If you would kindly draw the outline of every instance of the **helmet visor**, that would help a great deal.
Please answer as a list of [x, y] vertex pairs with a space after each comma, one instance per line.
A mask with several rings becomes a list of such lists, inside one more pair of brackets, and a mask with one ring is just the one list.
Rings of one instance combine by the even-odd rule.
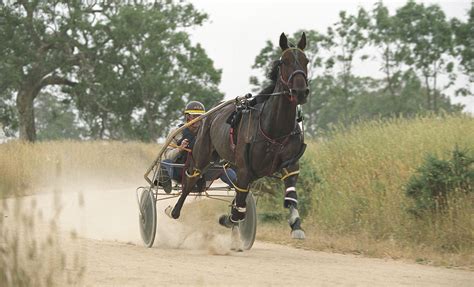
[[185, 114], [194, 115], [201, 115], [205, 113], [205, 111], [203, 110], [191, 109], [187, 109], [189, 110], [185, 110], [184, 114], [185, 112]]

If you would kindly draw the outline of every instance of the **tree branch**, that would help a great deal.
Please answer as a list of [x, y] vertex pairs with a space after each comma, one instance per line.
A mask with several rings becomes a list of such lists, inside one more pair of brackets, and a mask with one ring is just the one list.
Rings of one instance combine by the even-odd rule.
[[38, 46], [42, 45], [39, 43], [41, 43], [40, 39], [35, 29], [34, 30], [33, 18], [33, 14], [35, 7], [36, 9], [37, 2], [35, 1], [32, 3], [28, 3], [28, 1], [20, 0], [22, 1], [18, 1], [19, 5], [20, 3], [26, 11], [27, 13], [27, 18], [28, 22], [27, 23], [27, 27], [36, 45]]
[[50, 85], [63, 85], [74, 86], [78, 84], [79, 83], [74, 82], [62, 77], [55, 75], [51, 75], [42, 79], [41, 83], [41, 87], [44, 87]]

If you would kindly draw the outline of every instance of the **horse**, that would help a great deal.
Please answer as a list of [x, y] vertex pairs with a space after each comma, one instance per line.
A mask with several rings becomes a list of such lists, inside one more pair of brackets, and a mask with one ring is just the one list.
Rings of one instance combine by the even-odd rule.
[[[234, 184], [236, 194], [232, 205], [230, 214], [224, 214], [219, 219], [219, 223], [225, 227], [234, 228], [239, 222], [245, 218], [246, 208], [246, 199], [250, 185], [254, 180], [280, 172], [285, 188], [284, 207], [289, 209], [289, 217], [288, 221], [291, 228], [291, 236], [296, 239], [305, 239], [305, 234], [301, 226], [301, 220], [298, 212], [296, 187], [299, 171], [299, 159], [303, 154], [306, 147], [303, 134], [298, 123], [297, 106], [306, 103], [309, 93], [307, 77], [307, 70], [308, 60], [304, 51], [306, 44], [306, 36], [303, 32], [296, 47], [290, 43], [283, 32], [278, 40], [282, 53], [280, 59], [274, 62], [269, 78], [273, 82], [254, 98], [252, 105], [248, 105], [248, 109], [243, 113], [235, 131], [229, 124], [227, 120], [236, 110], [236, 103], [226, 106], [204, 119], [198, 132], [192, 154], [192, 159], [186, 171], [182, 192], [179, 199], [168, 215], [176, 219], [180, 216], [181, 209], [186, 198], [198, 180], [205, 172], [212, 162], [224, 160], [237, 172], [237, 180]], [[235, 141], [230, 140], [234, 137]]]

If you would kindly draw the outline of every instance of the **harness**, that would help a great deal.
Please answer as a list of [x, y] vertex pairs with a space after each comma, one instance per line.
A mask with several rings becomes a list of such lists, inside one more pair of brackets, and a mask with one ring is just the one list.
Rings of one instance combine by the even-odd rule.
[[[255, 130], [255, 135], [250, 143], [246, 143], [245, 150], [245, 154], [244, 158], [246, 163], [247, 168], [252, 176], [252, 177], [256, 178], [258, 177], [256, 173], [253, 169], [251, 163], [252, 162], [251, 153], [253, 147], [256, 143], [263, 142], [267, 142], [267, 147], [265, 152], [270, 154], [272, 153], [274, 154], [269, 174], [266, 174], [266, 176], [270, 176], [276, 171], [289, 166], [297, 162], [301, 157], [303, 155], [306, 148], [306, 144], [304, 142], [304, 134], [299, 128], [298, 123], [298, 119], [294, 128], [291, 132], [283, 136], [276, 138], [271, 138], [263, 129], [261, 124], [262, 118], [262, 114], [266, 102], [265, 101], [262, 107], [258, 116], [258, 129]], [[300, 135], [301, 133], [303, 136], [302, 143], [298, 152], [295, 156], [277, 166], [277, 160], [288, 144], [292, 136]], [[263, 140], [256, 140], [259, 132], [263, 136]], [[251, 120], [249, 117], [249, 121]]]
[[[227, 123], [231, 125], [229, 136], [229, 140], [232, 151], [235, 153], [237, 135], [242, 132], [242, 122], [241, 122], [243, 115], [248, 115], [249, 120], [248, 125], [250, 128], [250, 123], [252, 116], [252, 110], [256, 110], [259, 111], [258, 118], [258, 129], [255, 130], [255, 135], [250, 143], [246, 143], [245, 148], [244, 157], [246, 166], [253, 178], [257, 178], [258, 177], [251, 165], [251, 151], [254, 145], [255, 144], [263, 141], [267, 143], [266, 153], [273, 153], [275, 154], [272, 160], [272, 165], [270, 173], [268, 176], [274, 173], [274, 171], [287, 167], [297, 162], [304, 153], [306, 146], [304, 142], [304, 130], [299, 129], [298, 123], [296, 124], [294, 129], [289, 133], [283, 136], [277, 138], [273, 138], [264, 131], [262, 127], [262, 115], [266, 101], [269, 96], [285, 95], [288, 92], [279, 92], [265, 95], [261, 94], [256, 96], [252, 100], [255, 104], [263, 103], [262, 107], [258, 109], [247, 103], [241, 103], [229, 117]], [[277, 161], [278, 157], [283, 151], [288, 144], [292, 136], [300, 135], [301, 133], [303, 136], [303, 141], [297, 154], [292, 158], [283, 162], [277, 167]], [[300, 109], [298, 111], [296, 123], [302, 122], [303, 118]], [[264, 139], [256, 140], [259, 134], [260, 133]]]
[[[236, 141], [237, 137], [236, 131], [241, 132], [241, 119], [243, 114], [247, 113], [249, 117], [249, 125], [250, 127], [251, 115], [252, 110], [257, 110], [254, 106], [263, 103], [263, 107], [259, 110], [258, 121], [258, 129], [255, 130], [255, 134], [251, 142], [246, 144], [244, 157], [247, 168], [254, 179], [258, 177], [251, 164], [251, 151], [255, 143], [265, 141], [268, 145], [266, 149], [266, 153], [274, 153], [270, 172], [267, 176], [272, 174], [277, 170], [287, 167], [297, 162], [303, 154], [306, 148], [304, 141], [304, 130], [299, 129], [298, 123], [303, 121], [301, 114], [301, 110], [297, 110], [297, 120], [294, 129], [286, 135], [277, 138], [273, 138], [264, 131], [261, 124], [263, 111], [269, 97], [276, 96], [288, 96], [291, 105], [296, 105], [297, 101], [296, 96], [300, 91], [293, 88], [293, 80], [296, 75], [302, 75], [308, 87], [308, 82], [306, 73], [301, 68], [294, 71], [285, 79], [281, 68], [283, 55], [290, 51], [299, 51], [304, 53], [301, 49], [292, 47], [285, 50], [282, 55], [278, 64], [279, 68], [279, 75], [278, 79], [284, 87], [283, 91], [266, 94], [260, 94], [256, 96], [250, 101], [246, 99], [236, 104], [236, 111], [229, 117], [227, 121], [231, 126], [229, 136], [231, 148], [235, 154]], [[303, 134], [303, 138], [302, 143], [298, 152], [294, 157], [282, 163], [277, 168], [277, 159], [289, 142], [291, 137], [299, 134]], [[256, 141], [259, 132], [263, 136], [263, 140]]]

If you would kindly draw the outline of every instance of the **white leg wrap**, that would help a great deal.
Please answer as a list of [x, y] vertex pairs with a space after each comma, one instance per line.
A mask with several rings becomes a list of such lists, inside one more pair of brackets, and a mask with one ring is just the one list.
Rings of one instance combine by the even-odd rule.
[[238, 212], [245, 213], [246, 211], [246, 207], [236, 207], [236, 209]]
[[292, 191], [296, 191], [296, 187], [292, 186], [294, 187], [289, 187], [286, 189], [286, 193], [288, 193]]
[[298, 200], [290, 197], [285, 197], [284, 200], [292, 201], [296, 203], [298, 203]]
[[292, 201], [296, 203], [298, 203], [297, 199], [291, 197], [287, 197], [286, 195], [293, 191], [296, 192], [296, 188], [293, 186], [291, 187], [289, 187], [286, 189], [285, 196], [284, 200]]

